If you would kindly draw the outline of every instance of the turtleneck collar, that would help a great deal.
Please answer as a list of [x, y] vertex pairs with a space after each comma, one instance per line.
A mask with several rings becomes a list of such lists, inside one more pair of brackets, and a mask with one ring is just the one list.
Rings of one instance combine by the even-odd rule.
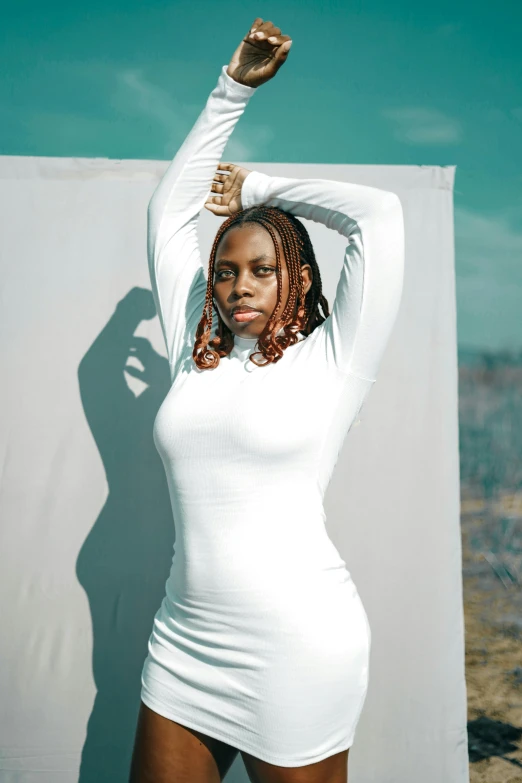
[[234, 345], [242, 346], [247, 347], [254, 347], [257, 341], [258, 337], [249, 338], [251, 337], [242, 337], [234, 334]]
[[[231, 351], [231, 355], [239, 358], [243, 361], [251, 354], [258, 350], [257, 341], [257, 337], [252, 338], [242, 337], [234, 335], [234, 344]], [[254, 367], [254, 363], [250, 363]]]
[[[257, 350], [257, 337], [242, 337], [234, 334], [234, 345], [231, 353], [240, 354], [249, 354]], [[305, 336], [301, 331], [298, 334], [299, 341], [305, 338]], [[280, 328], [279, 334], [282, 334], [284, 330]]]

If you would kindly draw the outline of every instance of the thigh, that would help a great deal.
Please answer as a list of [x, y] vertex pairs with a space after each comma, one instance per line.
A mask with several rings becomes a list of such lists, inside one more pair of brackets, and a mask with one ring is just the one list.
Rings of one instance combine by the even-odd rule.
[[348, 783], [348, 758], [349, 748], [313, 764], [292, 768], [273, 765], [258, 759], [244, 752], [241, 753], [251, 783]]
[[181, 725], [156, 713], [141, 702], [138, 718], [131, 765], [129, 783], [220, 783], [236, 757], [238, 751], [227, 744]]

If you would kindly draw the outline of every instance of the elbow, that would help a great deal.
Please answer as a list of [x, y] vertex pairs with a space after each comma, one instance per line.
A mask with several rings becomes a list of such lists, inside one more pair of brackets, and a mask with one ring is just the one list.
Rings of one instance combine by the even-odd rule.
[[401, 200], [396, 193], [387, 191], [382, 191], [378, 202], [375, 206], [373, 217], [374, 221], [378, 224], [381, 229], [385, 228], [391, 235], [402, 236], [404, 232], [404, 218]]
[[372, 188], [370, 197], [366, 204], [366, 220], [378, 230], [385, 226], [389, 227], [394, 224], [402, 224], [403, 220], [403, 214], [402, 205], [400, 200], [396, 193], [376, 188]]
[[148, 203], [147, 210], [147, 219], [149, 224], [153, 222], [155, 218], [158, 213], [158, 199], [155, 192], [150, 199]]
[[398, 217], [402, 220], [403, 215], [402, 206], [400, 199], [395, 192], [387, 191], [382, 191], [382, 194], [380, 202], [380, 210], [383, 214], [390, 215], [390, 214]]

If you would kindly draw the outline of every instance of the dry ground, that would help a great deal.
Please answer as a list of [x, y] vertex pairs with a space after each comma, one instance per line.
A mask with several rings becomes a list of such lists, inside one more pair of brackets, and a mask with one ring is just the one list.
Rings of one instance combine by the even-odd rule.
[[[505, 494], [495, 500], [486, 501], [469, 496], [464, 488], [461, 506], [463, 557], [464, 603], [466, 638], [466, 676], [468, 699], [468, 728], [470, 739], [470, 783], [522, 783], [522, 497]], [[488, 757], [474, 761], [481, 753]], [[508, 758], [517, 762], [520, 766], [510, 763]]]

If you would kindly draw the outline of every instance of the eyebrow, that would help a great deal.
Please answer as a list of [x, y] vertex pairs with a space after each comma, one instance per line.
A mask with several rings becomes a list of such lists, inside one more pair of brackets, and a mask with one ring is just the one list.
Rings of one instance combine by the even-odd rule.
[[[249, 264], [255, 263], [261, 260], [269, 259], [273, 260], [272, 257], [266, 254], [262, 254], [249, 260]], [[235, 265], [236, 262], [231, 261], [226, 259], [220, 258], [216, 263], [216, 267], [222, 264], [226, 264]]]

